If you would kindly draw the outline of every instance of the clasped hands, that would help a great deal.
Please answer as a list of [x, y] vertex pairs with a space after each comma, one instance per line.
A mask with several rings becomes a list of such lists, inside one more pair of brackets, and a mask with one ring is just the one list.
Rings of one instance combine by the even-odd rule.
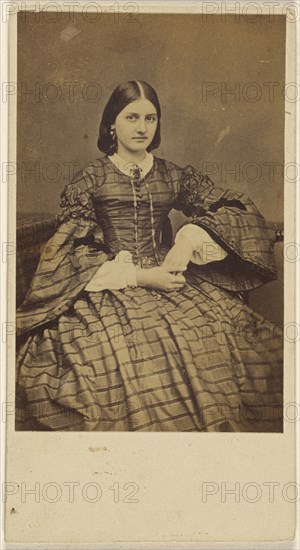
[[167, 254], [162, 265], [153, 268], [145, 269], [138, 269], [136, 273], [137, 285], [167, 291], [176, 290], [182, 288], [186, 281], [183, 273], [187, 268], [187, 266], [191, 259], [193, 254], [193, 247], [189, 239], [181, 235]]

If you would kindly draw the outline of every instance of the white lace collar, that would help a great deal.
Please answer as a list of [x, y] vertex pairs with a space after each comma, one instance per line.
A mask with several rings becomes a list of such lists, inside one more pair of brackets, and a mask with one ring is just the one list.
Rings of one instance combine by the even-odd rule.
[[116, 153], [108, 157], [118, 169], [126, 175], [130, 176], [130, 170], [137, 165], [141, 168], [144, 178], [151, 169], [153, 165], [154, 159], [151, 153], [146, 152], [146, 156], [144, 160], [138, 163], [130, 162], [123, 159]]

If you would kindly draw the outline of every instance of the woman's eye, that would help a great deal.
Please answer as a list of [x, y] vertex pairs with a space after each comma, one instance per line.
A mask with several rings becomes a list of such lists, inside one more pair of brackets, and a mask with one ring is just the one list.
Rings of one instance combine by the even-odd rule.
[[156, 116], [152, 115], [150, 115], [146, 117], [147, 121], [151, 122], [155, 122], [157, 120]]
[[125, 118], [128, 118], [126, 119], [132, 121], [136, 119], [136, 116], [134, 115], [129, 115]]

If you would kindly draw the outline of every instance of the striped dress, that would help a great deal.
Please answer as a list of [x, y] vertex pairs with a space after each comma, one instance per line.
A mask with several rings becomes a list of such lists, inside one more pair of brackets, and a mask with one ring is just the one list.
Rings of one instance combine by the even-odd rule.
[[[71, 431], [282, 431], [282, 331], [246, 306], [240, 295], [277, 277], [273, 254], [274, 236], [250, 199], [242, 193], [220, 189], [208, 178], [189, 165], [183, 169], [156, 156], [150, 171], [137, 182], [117, 169], [107, 155], [89, 164], [68, 183], [61, 195], [61, 211], [57, 219], [57, 231], [44, 247], [38, 267], [22, 306], [17, 310], [17, 396], [19, 405], [29, 420], [34, 419], [34, 429]], [[166, 292], [140, 287], [88, 292], [85, 287], [103, 263], [114, 258], [121, 249], [130, 251], [134, 263], [146, 269], [162, 264], [168, 249], [159, 241], [162, 228], [171, 208], [180, 210], [195, 224], [204, 229], [228, 254], [225, 259], [200, 266], [190, 262], [185, 274], [186, 284], [179, 290]], [[134, 193], [133, 184], [138, 186]]]

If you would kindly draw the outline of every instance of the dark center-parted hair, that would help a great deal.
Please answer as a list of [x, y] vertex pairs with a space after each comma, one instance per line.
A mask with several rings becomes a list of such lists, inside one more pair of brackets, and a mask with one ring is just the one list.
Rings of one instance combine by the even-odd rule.
[[128, 81], [117, 86], [111, 96], [104, 109], [100, 125], [97, 145], [100, 150], [106, 154], [111, 155], [117, 151], [117, 143], [111, 134], [111, 125], [114, 124], [117, 116], [126, 106], [134, 101], [144, 98], [150, 101], [156, 109], [158, 117], [156, 131], [153, 139], [147, 150], [148, 152], [156, 148], [160, 145], [160, 125], [161, 111], [159, 101], [156, 92], [150, 85], [143, 81]]

